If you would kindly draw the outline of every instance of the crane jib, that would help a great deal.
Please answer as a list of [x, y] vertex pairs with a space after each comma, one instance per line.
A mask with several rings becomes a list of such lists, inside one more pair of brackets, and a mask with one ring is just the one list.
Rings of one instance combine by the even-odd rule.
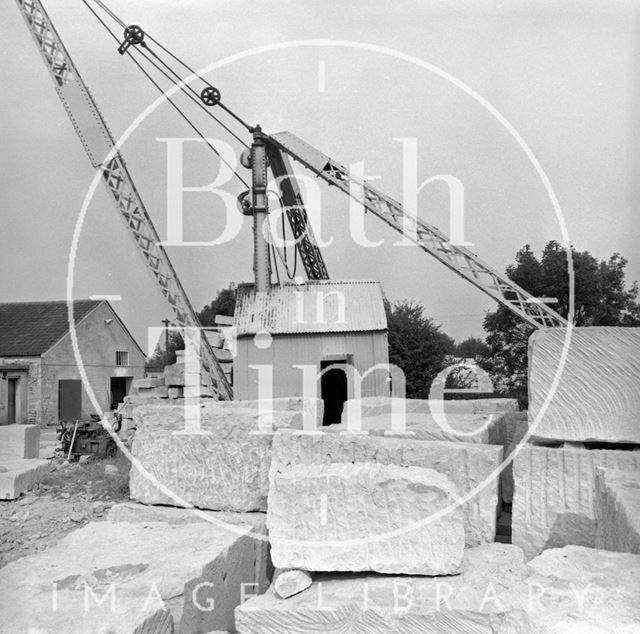
[[331, 185], [336, 186], [394, 229], [411, 240], [450, 269], [518, 315], [534, 327], [562, 327], [568, 325], [567, 321], [538, 298], [534, 297], [511, 280], [485, 263], [476, 255], [464, 247], [451, 242], [448, 237], [436, 227], [409, 215], [399, 203], [362, 180], [351, 175], [348, 169], [288, 131], [267, 135], [268, 142], [301, 163]]

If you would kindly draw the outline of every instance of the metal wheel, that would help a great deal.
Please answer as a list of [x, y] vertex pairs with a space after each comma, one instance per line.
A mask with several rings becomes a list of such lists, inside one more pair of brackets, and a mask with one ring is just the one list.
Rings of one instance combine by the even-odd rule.
[[136, 25], [130, 25], [125, 28], [124, 33], [124, 37], [125, 41], [132, 45], [136, 45], [141, 43], [144, 39], [144, 32], [142, 28]]
[[207, 86], [202, 90], [200, 95], [201, 99], [205, 105], [210, 106], [214, 106], [219, 103], [221, 99], [221, 95], [220, 91], [216, 88], [212, 86]]

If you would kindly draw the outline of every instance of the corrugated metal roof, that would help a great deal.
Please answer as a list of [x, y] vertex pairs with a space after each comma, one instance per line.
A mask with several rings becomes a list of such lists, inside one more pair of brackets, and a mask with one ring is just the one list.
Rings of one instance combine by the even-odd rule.
[[[69, 330], [67, 301], [48, 301], [46, 302], [32, 302], [4, 303], [0, 304], [0, 357], [39, 356], [45, 352], [65, 335]], [[74, 304], [74, 317], [76, 324], [100, 304], [100, 300], [76, 300]]]
[[378, 281], [359, 280], [355, 281], [309, 281], [303, 284], [272, 285], [270, 292], [257, 293], [252, 285], [239, 285], [234, 322], [238, 336], [251, 335], [264, 331], [274, 334], [379, 331], [387, 329], [381, 285]]

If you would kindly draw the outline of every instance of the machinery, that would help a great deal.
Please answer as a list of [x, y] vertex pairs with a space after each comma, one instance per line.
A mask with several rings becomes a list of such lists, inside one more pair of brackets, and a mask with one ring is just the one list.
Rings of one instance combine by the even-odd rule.
[[[266, 290], [271, 282], [271, 257], [276, 260], [276, 250], [258, 241], [268, 213], [266, 177], [268, 167], [278, 181], [279, 195], [296, 242], [296, 252], [310, 280], [329, 279], [328, 271], [314, 237], [289, 159], [294, 159], [329, 185], [336, 187], [362, 204], [365, 209], [413, 242], [448, 268], [537, 328], [567, 326], [566, 320], [539, 299], [532, 296], [465, 247], [454, 243], [438, 228], [406, 212], [400, 203], [355, 177], [342, 165], [289, 132], [266, 134], [257, 126], [250, 126], [223, 102], [219, 91], [138, 25], [127, 25], [100, 0], [81, 0], [118, 44], [117, 51], [131, 59], [160, 92], [165, 92], [148, 71], [152, 66], [183, 95], [247, 148], [240, 162], [252, 172], [251, 184], [235, 172], [248, 189], [239, 196], [240, 211], [254, 218], [254, 269], [267, 272], [258, 282]], [[173, 309], [176, 325], [197, 326], [197, 318], [140, 197], [124, 161], [100, 112], [39, 0], [15, 0], [54, 81], [56, 89], [94, 167], [99, 169], [117, 210], [165, 298]], [[232, 391], [206, 339], [202, 338], [202, 364], [210, 375], [216, 399], [232, 399]], [[168, 101], [219, 158], [225, 161], [171, 96]], [[230, 121], [251, 135], [251, 145], [213, 113], [213, 109], [228, 116]], [[104, 19], [114, 21], [123, 31], [123, 37], [115, 33]], [[191, 84], [200, 84], [199, 91]]]
[[[117, 455], [118, 447], [108, 431], [103, 425], [99, 416], [92, 413], [89, 421], [82, 421], [68, 422], [60, 421], [57, 433], [64, 456], [68, 456], [70, 460], [78, 460], [81, 455], [90, 455], [100, 458], [112, 459]], [[122, 422], [116, 418], [112, 427], [114, 432], [118, 433]]]

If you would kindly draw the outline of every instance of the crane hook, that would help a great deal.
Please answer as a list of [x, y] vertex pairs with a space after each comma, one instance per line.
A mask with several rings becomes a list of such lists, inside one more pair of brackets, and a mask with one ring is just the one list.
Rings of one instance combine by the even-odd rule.
[[124, 31], [124, 40], [118, 48], [118, 52], [123, 55], [131, 45], [135, 45], [142, 44], [145, 36], [143, 29], [136, 25], [128, 25]]

